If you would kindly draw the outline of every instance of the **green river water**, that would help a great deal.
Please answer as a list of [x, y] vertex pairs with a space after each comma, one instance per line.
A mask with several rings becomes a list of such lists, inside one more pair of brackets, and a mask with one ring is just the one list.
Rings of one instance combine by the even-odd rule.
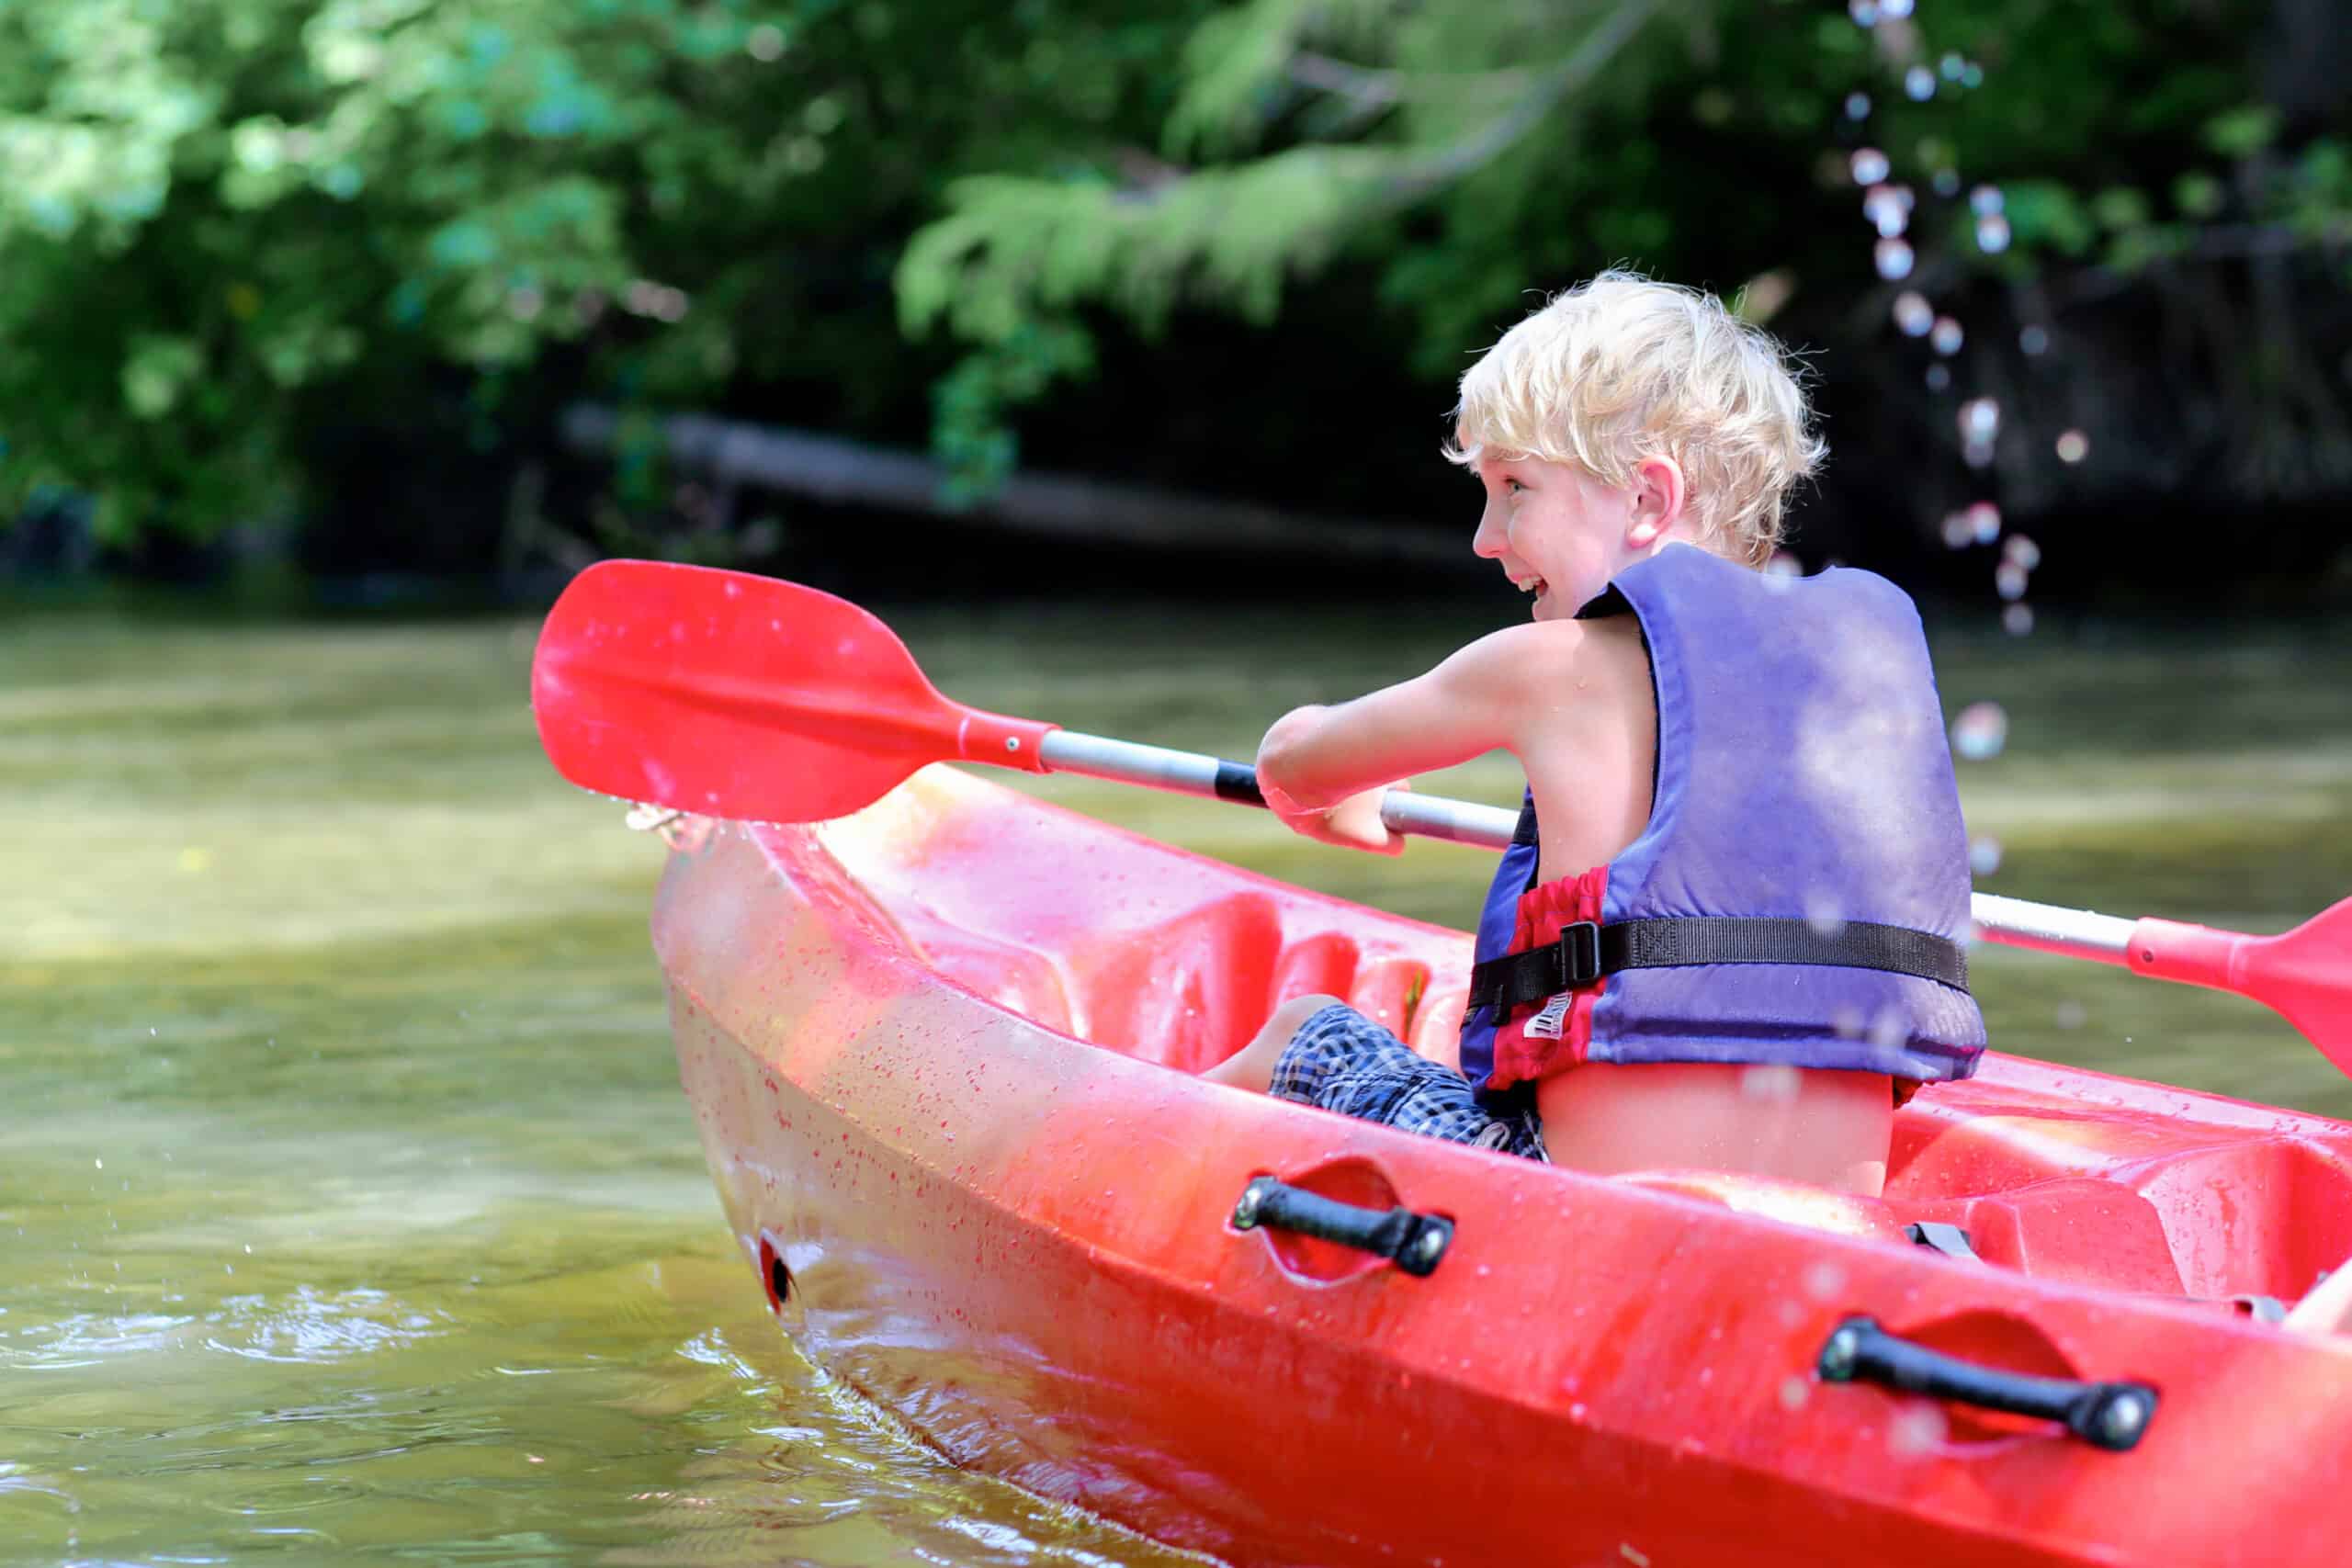
[[[644, 924], [661, 846], [556, 779], [537, 753], [525, 696], [533, 624], [251, 626], [88, 612], [17, 616], [0, 634], [0, 1562], [862, 1563], [1159, 1563], [1192, 1560], [946, 1465], [865, 1414], [782, 1341], [723, 1225], [676, 1077]], [[1947, 705], [1996, 699], [2011, 721], [2007, 750], [1961, 770], [1973, 828], [2004, 846], [1986, 888], [2055, 902], [2277, 931], [2352, 891], [2352, 636], [2321, 627], [1939, 637]], [[1408, 630], [1365, 617], [1119, 609], [891, 616], [942, 688], [968, 701], [1101, 732], [1243, 755], [1273, 713], [1408, 673], [1479, 628], [1474, 611], [1433, 613]], [[2280, 1022], [2249, 1003], [2059, 961], [1980, 948], [1978, 986], [1999, 1047], [2352, 1116], [2352, 1086]], [[1477, 852], [1426, 844], [1392, 862], [1287, 840], [1262, 814], [1077, 782], [1044, 781], [1041, 793], [1214, 854], [1432, 919], [1465, 919], [1487, 874]], [[1517, 789], [1506, 767], [1480, 762], [1421, 786], [1507, 804]]]

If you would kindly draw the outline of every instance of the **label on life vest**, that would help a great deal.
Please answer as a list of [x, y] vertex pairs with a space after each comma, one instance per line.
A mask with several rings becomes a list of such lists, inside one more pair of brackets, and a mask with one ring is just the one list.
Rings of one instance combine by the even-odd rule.
[[1555, 1039], [1562, 1038], [1565, 1021], [1573, 1001], [1573, 992], [1564, 992], [1550, 998], [1542, 1010], [1527, 1021], [1522, 1032], [1526, 1037]]

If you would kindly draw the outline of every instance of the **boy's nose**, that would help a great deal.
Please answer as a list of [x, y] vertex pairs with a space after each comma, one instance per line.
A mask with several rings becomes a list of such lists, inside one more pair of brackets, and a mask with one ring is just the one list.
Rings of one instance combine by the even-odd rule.
[[1506, 549], [1505, 532], [1498, 524], [1493, 508], [1489, 506], [1483, 511], [1473, 542], [1474, 554], [1486, 558], [1498, 558]]

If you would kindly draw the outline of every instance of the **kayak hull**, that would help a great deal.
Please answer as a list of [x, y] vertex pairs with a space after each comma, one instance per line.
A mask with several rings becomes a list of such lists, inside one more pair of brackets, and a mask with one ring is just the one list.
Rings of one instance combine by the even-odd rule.
[[[1458, 1011], [1467, 939], [1242, 874], [937, 768], [858, 817], [812, 829], [687, 825], [654, 914], [682, 1073], [728, 1218], [783, 1325], [805, 1352], [956, 1461], [1185, 1547], [1243, 1563], [2335, 1562], [2351, 1520], [2352, 1349], [2253, 1323], [2221, 1296], [2295, 1294], [2352, 1248], [2352, 1129], [2319, 1119], [2006, 1058], [1905, 1108], [1885, 1201], [1690, 1172], [1605, 1179], [1413, 1136], [1204, 1083], [1192, 1075], [1238, 1043], [1279, 996], [1333, 990], [1431, 1050]], [[2048, 1426], [1816, 1375], [1824, 1340], [1856, 1313], [1951, 1354], [2022, 1372], [2150, 1382], [2162, 1403], [2136, 1449], [2108, 1453]], [[1348, 1202], [1448, 1217], [1453, 1245], [1426, 1279], [1332, 1244], [1230, 1223], [1243, 1189], [1265, 1174]], [[1905, 1238], [1917, 1221], [1962, 1225], [1986, 1262], [1950, 1259]]]

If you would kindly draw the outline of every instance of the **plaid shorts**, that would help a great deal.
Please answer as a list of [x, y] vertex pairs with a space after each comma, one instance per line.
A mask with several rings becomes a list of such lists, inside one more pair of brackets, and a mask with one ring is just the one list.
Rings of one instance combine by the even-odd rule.
[[1540, 1160], [1546, 1159], [1540, 1122], [1532, 1107], [1498, 1116], [1482, 1106], [1462, 1073], [1417, 1055], [1390, 1032], [1345, 1005], [1333, 1004], [1310, 1015], [1281, 1053], [1272, 1070], [1270, 1089], [1274, 1096], [1421, 1134]]

